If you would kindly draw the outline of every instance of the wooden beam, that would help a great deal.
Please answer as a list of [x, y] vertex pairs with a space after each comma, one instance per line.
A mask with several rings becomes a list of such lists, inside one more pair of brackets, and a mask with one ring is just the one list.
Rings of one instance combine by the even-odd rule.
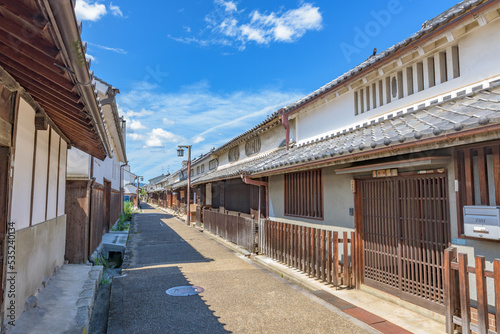
[[0, 7], [4, 10], [8, 10], [13, 15], [18, 17], [24, 21], [29, 23], [35, 26], [40, 29], [44, 29], [48, 22], [48, 19], [38, 9], [34, 10], [21, 1], [0, 0]]
[[66, 77], [66, 72], [62, 70], [54, 71], [49, 70], [44, 66], [38, 65], [29, 58], [24, 55], [21, 56], [12, 54], [10, 47], [0, 42], [0, 64], [4, 64], [14, 69], [35, 81], [39, 81], [52, 88], [55, 90], [61, 90], [61, 88], [70, 92], [74, 90], [74, 86], [69, 77]]
[[29, 44], [51, 57], [56, 57], [60, 51], [57, 48], [52, 41], [49, 41], [45, 38], [42, 30], [37, 28], [32, 31], [27, 32], [24, 26], [18, 22], [13, 21], [13, 20], [0, 11], [0, 20], [2, 23], [0, 26], [0, 30], [4, 33], [9, 34], [16, 40], [20, 40], [28, 44]]
[[35, 115], [35, 130], [47, 130], [48, 126], [48, 120], [46, 115], [42, 113], [39, 113]]
[[10, 147], [11, 145], [12, 131], [12, 124], [2, 119], [0, 119], [0, 146], [5, 146]]
[[[10, 53], [17, 55], [24, 55], [28, 57], [33, 61], [41, 65], [54, 72], [61, 72], [60, 66], [64, 67], [64, 64], [58, 59], [56, 59], [60, 57], [51, 57], [42, 52], [35, 48], [31, 45], [19, 40], [15, 40], [13, 36], [8, 34], [0, 34], [0, 42], [10, 48]], [[57, 64], [58, 66], [54, 65]]]

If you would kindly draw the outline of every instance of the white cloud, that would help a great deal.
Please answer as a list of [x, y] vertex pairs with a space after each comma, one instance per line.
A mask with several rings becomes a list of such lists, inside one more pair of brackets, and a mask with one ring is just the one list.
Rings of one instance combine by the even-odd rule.
[[163, 118], [163, 123], [167, 125], [171, 125], [175, 124], [175, 122], [171, 120], [170, 120], [167, 118]]
[[107, 13], [105, 5], [94, 2], [90, 0], [77, 0], [75, 7], [75, 13], [78, 20], [82, 20], [96, 21], [103, 17]]
[[109, 8], [112, 14], [115, 16], [123, 17], [123, 14], [119, 6], [114, 5], [111, 3], [110, 2]]
[[193, 138], [192, 141], [195, 144], [197, 144], [205, 140], [206, 139], [202, 136], [197, 136]]
[[232, 1], [215, 0], [216, 3], [224, 7], [226, 12], [236, 12], [237, 10], [237, 4]]
[[135, 131], [143, 129], [145, 129], [147, 128], [143, 125], [142, 125], [140, 121], [132, 120], [131, 120], [129, 125], [130, 129]]
[[92, 60], [90, 61], [95, 62], [96, 60], [97, 59], [93, 56], [87, 53], [85, 55], [86, 58]]
[[168, 37], [176, 41], [188, 44], [194, 44], [204, 47], [212, 45], [229, 46], [234, 47], [241, 51], [246, 49], [246, 44], [251, 42], [262, 45], [268, 45], [274, 42], [278, 42], [291, 43], [297, 41], [309, 31], [322, 29], [322, 16], [318, 8], [309, 3], [302, 3], [299, 8], [272, 12], [262, 12], [255, 10], [245, 16], [244, 10], [238, 11], [234, 1], [214, 0], [217, 9], [205, 17], [205, 22], [207, 26], [207, 32], [197, 37], [173, 37], [169, 35]]
[[120, 54], [127, 54], [127, 51], [123, 49], [119, 48], [116, 48], [104, 46], [97, 44], [89, 42], [88, 41], [88, 45], [97, 47], [101, 49], [114, 52]]
[[176, 143], [183, 139], [183, 137], [181, 136], [176, 135], [173, 133], [169, 131], [167, 131], [161, 128], [154, 128], [145, 143], [145, 147], [162, 147], [168, 142], [172, 143]]
[[189, 33], [191, 32], [191, 27], [187, 26], [183, 26], [184, 30]]
[[127, 137], [128, 137], [133, 140], [135, 141], [144, 140], [144, 135], [135, 133], [127, 133]]

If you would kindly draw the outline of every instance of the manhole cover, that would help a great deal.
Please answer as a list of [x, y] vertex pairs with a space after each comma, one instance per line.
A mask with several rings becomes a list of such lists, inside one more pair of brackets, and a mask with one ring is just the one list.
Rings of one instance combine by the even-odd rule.
[[195, 295], [200, 293], [204, 291], [204, 289], [200, 287], [196, 286], [177, 286], [179, 287], [174, 287], [167, 290], [166, 291], [167, 294], [173, 296], [184, 296]]

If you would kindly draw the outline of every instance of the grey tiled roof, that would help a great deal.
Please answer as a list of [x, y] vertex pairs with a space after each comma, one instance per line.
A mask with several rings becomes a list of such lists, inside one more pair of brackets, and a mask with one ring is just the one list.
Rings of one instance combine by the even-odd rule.
[[359, 65], [301, 99], [284, 107], [284, 111], [289, 111], [298, 107], [306, 103], [320, 95], [343, 83], [352, 77], [365, 70], [376, 65], [376, 64], [402, 48], [426, 34], [431, 32], [442, 25], [462, 14], [466, 11], [483, 3], [486, 0], [464, 0], [430, 20], [425, 22], [420, 30], [411, 36], [380, 53], [370, 57], [365, 61]]
[[423, 139], [445, 135], [492, 124], [500, 123], [500, 82], [496, 81], [490, 88], [478, 91], [465, 96], [409, 112], [400, 114], [395, 117], [383, 119], [377, 122], [344, 133], [331, 135], [313, 142], [293, 147], [288, 150], [281, 150], [261, 160], [246, 166], [245, 172], [253, 174], [271, 171], [275, 169], [292, 166], [299, 166], [306, 163], [344, 156], [348, 157], [350, 153], [364, 152], [368, 153], [373, 150], [390, 145], [417, 142]]
[[233, 164], [228, 167], [216, 170], [208, 174], [203, 175], [191, 183], [195, 184], [199, 184], [215, 180], [222, 179], [230, 178], [241, 175], [242, 173], [252, 169], [253, 166], [260, 164], [265, 161], [285, 150], [284, 148], [279, 148], [281, 149], [264, 154], [255, 157], [242, 162]]

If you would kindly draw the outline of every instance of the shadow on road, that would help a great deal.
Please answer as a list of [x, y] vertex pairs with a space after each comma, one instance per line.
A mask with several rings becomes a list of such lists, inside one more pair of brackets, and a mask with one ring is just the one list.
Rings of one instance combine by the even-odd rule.
[[[127, 247], [131, 252], [132, 259], [127, 269], [123, 272], [126, 276], [113, 280], [111, 306], [108, 333], [228, 333], [224, 326], [203, 299], [203, 295], [181, 296], [171, 296], [166, 294], [166, 290], [173, 287], [198, 285], [197, 282], [192, 282], [183, 274], [181, 266], [186, 263], [200, 263], [214, 261], [203, 256], [161, 220], [173, 217], [171, 215], [155, 212], [148, 212], [135, 215]], [[153, 207], [142, 203], [141, 208], [148, 209]]]

